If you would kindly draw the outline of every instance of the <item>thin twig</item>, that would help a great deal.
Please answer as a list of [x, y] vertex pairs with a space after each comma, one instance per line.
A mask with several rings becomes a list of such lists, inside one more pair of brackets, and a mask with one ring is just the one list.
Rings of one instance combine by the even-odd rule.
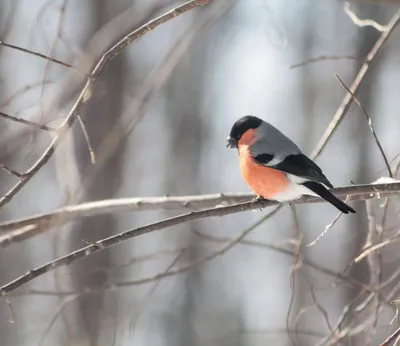
[[359, 298], [363, 293], [364, 292], [359, 292], [342, 310], [342, 311], [335, 324], [335, 327], [333, 328], [333, 332], [328, 336], [322, 339], [317, 345], [317, 346], [321, 346], [327, 344], [332, 339], [334, 339], [335, 344], [337, 345], [340, 340], [339, 338], [343, 338], [346, 333], [348, 333], [349, 329], [345, 330], [341, 330], [342, 326], [348, 315], [352, 310], [353, 305], [357, 302]]
[[346, 91], [350, 94], [354, 101], [360, 108], [365, 116], [369, 127], [372, 134], [375, 140], [376, 144], [385, 163], [390, 178], [393, 178], [392, 170], [391, 169], [390, 164], [385, 153], [376, 133], [374, 128], [372, 124], [372, 120], [371, 118], [362, 104], [357, 98], [354, 94], [345, 84], [336, 73], [335, 76], [341, 84]]
[[56, 129], [48, 126], [46, 125], [41, 125], [37, 123], [18, 117], [12, 116], [2, 112], [0, 112], [0, 117], [2, 117], [6, 119], [11, 121], [16, 122], [32, 127], [36, 129], [54, 132], [56, 131]]
[[70, 64], [64, 62], [60, 60], [53, 58], [50, 57], [41, 53], [37, 52], [27, 49], [14, 45], [6, 43], [2, 41], [0, 41], [0, 46], [2, 46], [13, 49], [21, 51], [28, 54], [33, 55], [52, 62], [61, 65], [65, 67], [72, 68], [76, 69], [76, 67]]
[[[378, 288], [380, 282], [381, 264], [378, 254], [370, 252], [368, 256], [368, 263], [370, 282], [370, 287]], [[370, 246], [375, 242], [376, 234], [376, 216], [374, 207], [374, 203], [371, 199], [366, 202], [366, 210], [368, 221], [368, 232], [365, 246]], [[371, 308], [372, 312], [367, 310], [366, 316], [374, 316], [374, 322], [369, 330], [365, 341], [366, 345], [371, 345], [374, 334], [375, 336], [379, 315], [379, 308], [380, 306], [378, 297], [376, 293], [373, 300], [371, 300], [375, 303]]]
[[[162, 278], [158, 278], [154, 283], [153, 287], [150, 289], [146, 295], [135, 308], [135, 313], [130, 325], [131, 335], [131, 339], [133, 343], [135, 328], [136, 326], [147, 305], [149, 304], [151, 296], [152, 296], [159, 285]], [[182, 250], [173, 260], [168, 266], [165, 270], [164, 273], [169, 272], [176, 264], [185, 252], [185, 250]]]
[[[355, 279], [346, 276], [340, 272], [336, 272], [328, 268], [322, 266], [318, 263], [316, 263], [306, 257], [304, 257], [301, 264], [309, 267], [319, 272], [337, 279], [346, 283], [356, 288], [360, 288], [366, 291], [376, 293], [370, 287]], [[280, 245], [270, 244], [262, 242], [250, 240], [241, 240], [239, 243], [243, 245], [269, 250], [275, 251], [292, 257], [296, 257], [296, 253]], [[217, 236], [196, 232], [196, 234], [200, 234], [202, 239], [211, 241], [216, 242], [231, 242], [233, 238]]]
[[310, 294], [314, 303], [314, 304], [321, 313], [323, 317], [327, 330], [332, 334], [330, 335], [335, 335], [333, 328], [330, 321], [328, 312], [326, 310], [319, 302], [316, 295], [310, 279], [307, 274], [304, 271], [303, 275], [305, 278], [309, 288]]
[[209, 4], [213, 0], [191, 0], [169, 11], [134, 30], [129, 32], [102, 55], [95, 65], [90, 74], [90, 78], [87, 78], [86, 82], [70, 111], [66, 117], [57, 134], [50, 144], [38, 160], [25, 172], [25, 176], [8, 191], [4, 196], [0, 198], [0, 208], [10, 201], [26, 184], [49, 160], [58, 146], [64, 138], [69, 129], [74, 123], [82, 105], [88, 101], [88, 96], [95, 82], [100, 76], [111, 61], [124, 49], [141, 37], [161, 25], [176, 17], [185, 13], [197, 7]]
[[[287, 330], [290, 330], [290, 318], [295, 299], [296, 289], [296, 272], [301, 269], [301, 246], [303, 237], [300, 230], [300, 225], [298, 217], [295, 206], [292, 204], [290, 204], [292, 215], [294, 227], [294, 237], [293, 242], [295, 255], [293, 259], [293, 262], [290, 274], [290, 280], [291, 294], [289, 302], [289, 306], [286, 315], [286, 326]], [[293, 345], [294, 346], [296, 345], [296, 335], [292, 335], [289, 331], [288, 335]], [[301, 310], [298, 315], [298, 319], [294, 326], [295, 331], [297, 328], [298, 323], [300, 320]]]
[[364, 246], [364, 248], [361, 254], [357, 256], [354, 260], [354, 264], [359, 262], [363, 259], [368, 256], [372, 253], [392, 243], [397, 240], [399, 240], [400, 235], [400, 231], [397, 231], [395, 235], [378, 243], [374, 244], [369, 244], [368, 246]]
[[352, 56], [336, 56], [322, 55], [317, 57], [308, 59], [303, 61], [299, 63], [294, 64], [289, 67], [289, 69], [293, 69], [306, 66], [307, 65], [318, 62], [325, 61], [345, 60], [360, 60], [362, 59]]
[[332, 222], [331, 222], [327, 225], [325, 227], [321, 234], [318, 235], [317, 238], [308, 244], [307, 243], [307, 247], [311, 247], [316, 245], [320, 240], [321, 238], [325, 236], [330, 229], [334, 226], [341, 216], [342, 214], [340, 211], [333, 220]]
[[91, 144], [90, 138], [86, 129], [85, 123], [80, 115], [78, 115], [77, 118], [78, 121], [82, 130], [82, 132], [86, 141], [92, 165], [96, 163], [96, 158], [95, 153]]
[[3, 164], [0, 164], [0, 169], [4, 170], [5, 171], [9, 174], [14, 176], [20, 179], [21, 178], [23, 177], [23, 174], [20, 173], [13, 169], [12, 169], [9, 167]]
[[[383, 32], [370, 51], [367, 55], [365, 60], [351, 85], [350, 90], [354, 95], [356, 93], [368, 71], [370, 66], [374, 61], [377, 55], [400, 21], [400, 10], [398, 10], [387, 25], [387, 31]], [[311, 155], [313, 159], [319, 156], [345, 116], [351, 104], [353, 99], [351, 95], [347, 92], [341, 103], [324, 133]]]

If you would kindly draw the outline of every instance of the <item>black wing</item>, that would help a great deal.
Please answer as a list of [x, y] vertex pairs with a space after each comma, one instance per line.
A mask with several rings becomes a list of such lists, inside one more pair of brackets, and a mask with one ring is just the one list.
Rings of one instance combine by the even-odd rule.
[[306, 179], [324, 184], [330, 188], [334, 188], [333, 187], [321, 170], [313, 161], [303, 154], [288, 155], [283, 161], [277, 164], [271, 164], [274, 158], [274, 155], [266, 154], [261, 154], [253, 157], [256, 162], [281, 171], [290, 174], [301, 177]]
[[356, 211], [344, 202], [340, 200], [329, 191], [321, 184], [314, 182], [306, 182], [302, 184], [318, 195], [330, 203], [343, 213], [348, 214], [349, 212], [352, 213], [356, 213]]

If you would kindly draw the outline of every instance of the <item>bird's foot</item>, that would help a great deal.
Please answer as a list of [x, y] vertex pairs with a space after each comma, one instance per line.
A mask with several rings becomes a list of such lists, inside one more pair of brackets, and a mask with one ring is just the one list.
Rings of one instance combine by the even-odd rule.
[[253, 201], [254, 202], [259, 202], [261, 203], [260, 210], [262, 211], [263, 206], [264, 202], [268, 201], [268, 200], [261, 196], [258, 196], [254, 198]]

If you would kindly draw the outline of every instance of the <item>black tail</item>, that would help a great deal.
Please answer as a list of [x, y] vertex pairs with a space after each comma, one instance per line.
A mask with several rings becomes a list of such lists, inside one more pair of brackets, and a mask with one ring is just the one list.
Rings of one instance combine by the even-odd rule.
[[353, 213], [356, 213], [355, 210], [342, 201], [340, 200], [325, 188], [322, 184], [315, 182], [308, 181], [308, 182], [303, 183], [303, 185], [330, 203], [338, 209], [343, 213], [348, 214], [349, 212]]

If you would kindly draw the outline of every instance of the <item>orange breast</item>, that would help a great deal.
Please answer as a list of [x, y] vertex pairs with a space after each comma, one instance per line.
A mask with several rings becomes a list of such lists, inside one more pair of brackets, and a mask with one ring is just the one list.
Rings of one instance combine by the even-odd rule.
[[274, 195], [283, 191], [287, 188], [289, 182], [285, 174], [279, 171], [256, 163], [250, 155], [248, 151], [248, 146], [243, 144], [239, 146], [239, 156], [241, 173], [244, 179], [252, 191], [259, 196], [269, 199], [273, 199]]

